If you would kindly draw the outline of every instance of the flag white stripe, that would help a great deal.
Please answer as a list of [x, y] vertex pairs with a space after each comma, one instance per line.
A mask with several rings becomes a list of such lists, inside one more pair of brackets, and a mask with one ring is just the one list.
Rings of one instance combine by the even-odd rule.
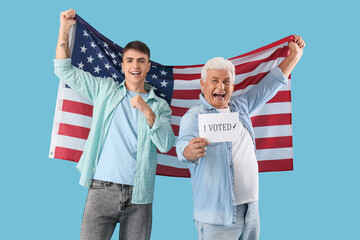
[[93, 102], [86, 97], [73, 90], [69, 88], [65, 88], [64, 86], [64, 90], [63, 99], [69, 100], [77, 102], [80, 102], [86, 104], [93, 105]]
[[250, 117], [254, 116], [263, 115], [282, 114], [287, 113], [291, 113], [291, 102], [280, 102], [276, 103], [267, 103], [261, 107], [257, 109], [252, 113]]
[[92, 117], [89, 117], [84, 115], [73, 113], [59, 111], [59, 119], [56, 119], [56, 122], [60, 123], [59, 122], [72, 125], [79, 126], [87, 128], [90, 128], [91, 126], [92, 121]]
[[274, 149], [268, 149], [256, 150], [256, 156], [258, 161], [267, 160], [273, 160], [288, 159], [292, 159], [293, 157], [293, 149], [291, 148], [278, 148]]
[[179, 160], [177, 157], [167, 155], [158, 153], [157, 156], [157, 163], [159, 164], [168, 166], [178, 168], [184, 169], [188, 169], [188, 165], [181, 162]]
[[267, 138], [274, 137], [291, 136], [292, 134], [292, 125], [276, 125], [272, 126], [256, 127], [252, 128], [254, 129], [254, 133], [257, 139], [258, 138]]
[[59, 135], [56, 137], [58, 138], [57, 145], [55, 146], [59, 147], [72, 149], [76, 150], [83, 151], [83, 150], [85, 146], [86, 140], [85, 140], [78, 138], [71, 137], [67, 136]]

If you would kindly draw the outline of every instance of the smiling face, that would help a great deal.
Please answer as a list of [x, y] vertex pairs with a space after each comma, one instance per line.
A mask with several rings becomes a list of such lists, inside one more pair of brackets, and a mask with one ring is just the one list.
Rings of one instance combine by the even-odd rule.
[[218, 109], [225, 108], [227, 107], [234, 88], [233, 80], [232, 80], [230, 71], [223, 69], [208, 69], [207, 72], [206, 80], [201, 79], [200, 83], [203, 94], [205, 99], [214, 107]]
[[122, 69], [125, 75], [125, 82], [126, 84], [139, 86], [139, 85], [143, 86], [144, 84], [145, 78], [149, 70], [151, 65], [149, 59], [147, 55], [141, 52], [134, 49], [130, 49], [125, 52], [123, 56]]

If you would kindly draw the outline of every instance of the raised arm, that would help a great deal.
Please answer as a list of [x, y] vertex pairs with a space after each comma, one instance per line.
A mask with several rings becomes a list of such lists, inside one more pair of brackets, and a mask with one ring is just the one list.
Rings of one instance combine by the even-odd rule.
[[69, 33], [71, 28], [76, 22], [75, 18], [74, 20], [75, 14], [76, 16], [75, 10], [71, 9], [68, 10], [60, 13], [60, 25], [59, 32], [58, 41], [56, 49], [56, 54], [55, 58], [57, 59], [61, 59], [70, 58], [69, 39]]
[[289, 46], [290, 53], [278, 66], [286, 77], [288, 78], [291, 72], [294, 68], [300, 59], [303, 53], [303, 48], [305, 47], [305, 43], [301, 36], [294, 35], [294, 40], [289, 42], [288, 46]]

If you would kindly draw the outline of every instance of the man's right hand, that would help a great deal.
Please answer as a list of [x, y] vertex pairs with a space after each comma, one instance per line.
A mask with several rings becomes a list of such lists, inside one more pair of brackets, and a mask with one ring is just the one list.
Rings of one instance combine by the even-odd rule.
[[60, 13], [60, 25], [58, 41], [55, 58], [57, 59], [61, 59], [70, 58], [69, 39], [69, 33], [71, 28], [76, 22], [77, 21], [73, 18], [76, 16], [75, 10], [71, 9], [68, 10]]
[[183, 154], [186, 159], [193, 162], [206, 155], [206, 145], [207, 147], [210, 143], [204, 138], [197, 137], [190, 140], [189, 145], [185, 147]]
[[60, 29], [61, 27], [63, 31], [64, 29], [67, 33], [69, 32], [71, 27], [76, 23], [76, 20], [74, 19], [76, 15], [76, 13], [74, 9], [69, 9], [69, 10], [61, 12], [60, 15]]

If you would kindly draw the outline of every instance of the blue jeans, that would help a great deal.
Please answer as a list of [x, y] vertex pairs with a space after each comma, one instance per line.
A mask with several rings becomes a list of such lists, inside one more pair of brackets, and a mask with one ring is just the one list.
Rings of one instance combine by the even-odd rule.
[[131, 204], [131, 199], [133, 186], [97, 180], [92, 180], [85, 206], [81, 228], [81, 240], [106, 240], [110, 239], [112, 235], [117, 223], [120, 223], [120, 228], [119, 239], [124, 240], [149, 240], [150, 238], [152, 222], [152, 203], [148, 204]]
[[237, 209], [236, 224], [231, 226], [206, 224], [196, 221], [196, 225], [198, 232], [198, 239], [201, 240], [258, 240], [260, 232], [260, 222], [258, 206], [258, 201], [248, 203], [239, 205], [238, 204]]

